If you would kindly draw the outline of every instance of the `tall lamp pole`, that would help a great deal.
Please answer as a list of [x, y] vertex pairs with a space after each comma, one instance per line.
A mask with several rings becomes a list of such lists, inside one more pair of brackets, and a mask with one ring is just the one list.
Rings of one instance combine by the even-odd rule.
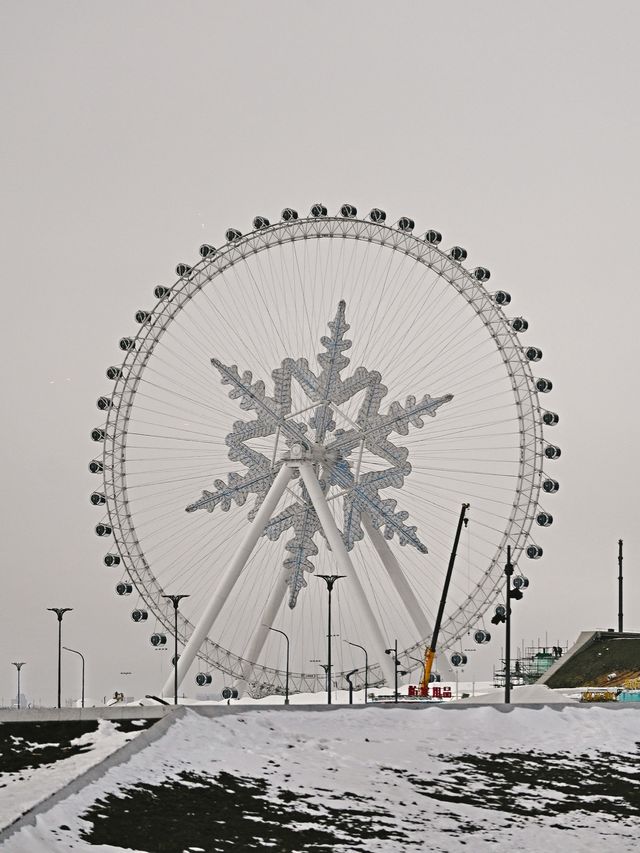
[[505, 623], [505, 644], [506, 648], [505, 661], [505, 704], [510, 704], [511, 684], [511, 600], [519, 600], [523, 599], [522, 584], [515, 583], [513, 589], [511, 583], [511, 579], [514, 573], [514, 567], [511, 561], [511, 546], [507, 545], [507, 560], [504, 572], [506, 579], [506, 584], [505, 605], [497, 605], [494, 617], [491, 620], [492, 624], [498, 625], [503, 622]]
[[284, 704], [289, 704], [289, 670], [290, 650], [289, 637], [285, 632], [267, 625], [264, 625], [267, 629], [280, 634], [285, 637], [286, 643], [286, 671], [285, 694]]
[[331, 614], [332, 592], [335, 582], [339, 579], [346, 576], [342, 575], [317, 575], [318, 578], [324, 579], [327, 585], [328, 593], [328, 630], [327, 639], [328, 643], [327, 658], [327, 704], [331, 705], [331, 668], [332, 664], [331, 651]]
[[184, 598], [190, 596], [187, 594], [180, 594], [176, 595], [163, 595], [163, 597], [171, 601], [174, 609], [174, 705], [178, 705], [178, 608], [180, 601]]
[[505, 668], [505, 704], [510, 704], [511, 682], [511, 674], [510, 670], [511, 660], [511, 652], [510, 648], [511, 638], [511, 580], [514, 570], [511, 561], [511, 545], [507, 546], [507, 561], [504, 572], [506, 579], [506, 607], [505, 638], [506, 651]]
[[17, 707], [18, 711], [21, 707], [20, 690], [20, 674], [21, 669], [25, 662], [11, 662], [16, 667], [17, 671]]
[[352, 646], [356, 647], [360, 649], [364, 652], [365, 658], [365, 704], [367, 703], [368, 685], [368, 654], [366, 649], [361, 645], [345, 640], [346, 643]]
[[68, 647], [62, 647], [68, 651], [74, 653], [80, 656], [82, 662], [81, 675], [81, 707], [84, 708], [85, 706], [85, 660], [84, 655], [80, 652], [76, 650], [72, 649]]
[[618, 586], [618, 630], [621, 634], [623, 631], [623, 541], [621, 538], [618, 542], [618, 563], [619, 567]]
[[61, 652], [62, 648], [61, 639], [61, 633], [62, 621], [64, 613], [71, 611], [74, 608], [53, 608], [48, 608], [46, 609], [55, 613], [56, 613], [58, 621], [58, 658], [57, 691], [57, 706], [59, 710], [61, 707]]

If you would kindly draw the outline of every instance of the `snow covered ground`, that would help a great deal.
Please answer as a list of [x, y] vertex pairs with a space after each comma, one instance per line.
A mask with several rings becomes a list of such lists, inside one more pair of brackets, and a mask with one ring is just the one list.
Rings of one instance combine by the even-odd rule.
[[244, 850], [309, 851], [513, 851], [635, 851], [640, 817], [640, 762], [637, 744], [640, 718], [636, 709], [575, 706], [538, 708], [448, 707], [369, 707], [316, 710], [250, 708], [210, 718], [188, 709], [157, 740], [38, 816], [36, 826], [26, 827], [0, 845], [2, 853], [144, 851], [148, 853]]
[[[106, 719], [82, 726], [90, 730], [68, 740], [64, 735], [70, 729], [55, 723], [12, 726], [6, 723], [0, 730], [3, 736], [0, 748], [3, 771], [0, 775], [0, 828], [9, 824], [23, 813], [59, 790], [89, 768], [98, 764], [133, 737], [148, 724], [140, 720], [138, 726], [127, 726], [128, 731], [123, 731], [119, 725]], [[6, 728], [10, 730], [8, 735], [3, 735]]]

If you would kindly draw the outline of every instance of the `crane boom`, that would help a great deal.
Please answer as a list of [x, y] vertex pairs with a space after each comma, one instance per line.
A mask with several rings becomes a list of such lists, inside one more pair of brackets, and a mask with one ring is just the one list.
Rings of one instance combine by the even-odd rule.
[[468, 524], [466, 513], [470, 506], [467, 502], [462, 505], [450, 558], [431, 641], [430, 646], [425, 649], [425, 658], [423, 675], [421, 683], [421, 695], [428, 696], [428, 687], [432, 668], [435, 657], [438, 637], [446, 603], [447, 596], [462, 528]]

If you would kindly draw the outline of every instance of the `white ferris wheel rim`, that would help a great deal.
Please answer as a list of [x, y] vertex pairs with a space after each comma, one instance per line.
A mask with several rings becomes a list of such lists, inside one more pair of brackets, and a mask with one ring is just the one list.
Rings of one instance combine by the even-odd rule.
[[[107, 411], [103, 457], [103, 475], [108, 517], [118, 552], [135, 587], [160, 624], [173, 634], [173, 608], [163, 597], [165, 591], [151, 569], [139, 537], [130, 504], [127, 479], [127, 444], [128, 426], [137, 391], [151, 356], [174, 319], [199, 292], [229, 269], [275, 247], [303, 240], [343, 238], [385, 247], [429, 268], [459, 294], [476, 314], [494, 342], [512, 386], [514, 403], [520, 427], [520, 460], [512, 507], [498, 547], [480, 582], [458, 606], [441, 627], [441, 646], [448, 649], [475, 625], [494, 601], [502, 582], [501, 558], [509, 544], [516, 564], [527, 543], [536, 514], [543, 475], [544, 450], [540, 404], [530, 363], [506, 314], [479, 280], [468, 270], [436, 246], [411, 233], [383, 223], [354, 218], [312, 216], [269, 225], [236, 238], [188, 269], [157, 303], [132, 340], [133, 344], [125, 353]], [[207, 638], [197, 656], [206, 667], [216, 668], [233, 677], [240, 677], [245, 658]], [[256, 682], [272, 686], [282, 685], [284, 673], [280, 667], [256, 665], [254, 675]], [[291, 672], [292, 689], [315, 689], [323, 683], [317, 672]], [[187, 642], [194, 624], [180, 613], [177, 633], [181, 642]], [[425, 638], [421, 637], [402, 651], [409, 658], [414, 651], [422, 650]], [[368, 683], [381, 677], [376, 664], [371, 664]]]

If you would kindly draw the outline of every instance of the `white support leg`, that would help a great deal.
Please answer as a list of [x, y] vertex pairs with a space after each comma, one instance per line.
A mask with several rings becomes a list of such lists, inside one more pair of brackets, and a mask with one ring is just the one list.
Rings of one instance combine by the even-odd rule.
[[387, 541], [377, 528], [376, 528], [364, 512], [361, 518], [363, 528], [370, 539], [391, 581], [416, 629], [419, 639], [424, 640], [427, 645], [431, 641], [433, 630], [413, 590], [409, 584], [395, 555], [391, 549]]
[[[241, 574], [256, 544], [273, 513], [292, 476], [292, 469], [285, 464], [281, 468], [258, 511], [233, 559], [222, 576], [214, 593], [181, 654], [178, 663], [178, 685], [180, 684], [197, 655], [234, 586]], [[162, 695], [172, 695], [174, 682], [174, 673], [172, 668], [162, 691]]]
[[370, 539], [387, 573], [416, 629], [419, 639], [430, 642], [432, 635], [433, 629], [429, 622], [404, 574], [396, 557], [385, 538], [372, 523], [364, 512], [361, 517], [362, 525]]
[[253, 667], [258, 661], [266, 641], [269, 631], [279, 611], [288, 588], [286, 583], [289, 573], [289, 569], [283, 569], [278, 578], [270, 595], [260, 623], [256, 627], [250, 645], [243, 657], [248, 661], [243, 668], [243, 678], [237, 682], [235, 686], [240, 695], [244, 695]]
[[339, 568], [347, 577], [363, 611], [367, 628], [369, 635], [374, 641], [381, 668], [388, 684], [392, 685], [394, 681], [394, 665], [391, 657], [385, 654], [386, 644], [378, 623], [367, 599], [363, 588], [354, 568], [312, 466], [310, 462], [300, 462], [299, 470]]

